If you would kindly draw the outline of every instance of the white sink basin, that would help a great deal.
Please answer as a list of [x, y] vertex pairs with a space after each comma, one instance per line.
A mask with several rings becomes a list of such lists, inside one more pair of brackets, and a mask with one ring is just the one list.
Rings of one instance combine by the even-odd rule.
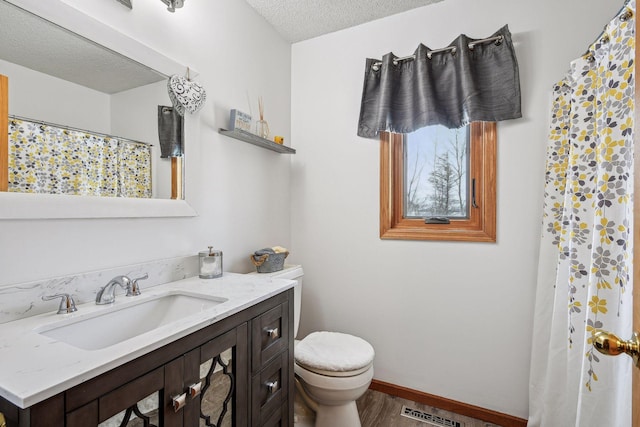
[[227, 301], [225, 298], [218, 298], [204, 295], [183, 293], [171, 293], [154, 297], [136, 303], [127, 301], [127, 305], [107, 307], [84, 317], [81, 315], [55, 324], [42, 327], [35, 331], [40, 334], [84, 350], [99, 350], [119, 343], [176, 321], [181, 320]]

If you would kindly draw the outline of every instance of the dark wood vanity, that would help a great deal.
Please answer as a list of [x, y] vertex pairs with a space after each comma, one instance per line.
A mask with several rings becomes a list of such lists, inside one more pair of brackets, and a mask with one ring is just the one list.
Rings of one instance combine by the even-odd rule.
[[[8, 427], [95, 427], [118, 414], [125, 417], [125, 423], [118, 420], [108, 425], [125, 426], [127, 415], [136, 414], [138, 424], [145, 415], [137, 405], [148, 397], [157, 402], [150, 424], [160, 427], [211, 425], [221, 426], [220, 419], [228, 417], [223, 423], [235, 426], [293, 426], [293, 288], [279, 294], [206, 327], [25, 409], [20, 408], [0, 397], [0, 412], [4, 413]], [[55, 365], [43, 368], [55, 370]]]

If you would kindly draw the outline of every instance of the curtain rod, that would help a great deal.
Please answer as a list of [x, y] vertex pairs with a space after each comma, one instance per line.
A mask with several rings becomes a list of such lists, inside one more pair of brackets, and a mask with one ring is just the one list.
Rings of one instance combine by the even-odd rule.
[[[490, 38], [475, 40], [468, 43], [468, 49], [473, 50], [476, 45], [489, 42], [496, 42], [496, 46], [503, 42], [504, 36], [502, 35], [498, 35]], [[454, 55], [456, 52], [458, 47], [452, 46], [441, 48], [442, 49], [429, 50], [427, 53], [427, 58], [431, 60], [434, 53], [439, 53], [451, 51]], [[401, 61], [408, 60], [414, 60], [416, 55], [408, 55], [410, 56], [400, 57], [393, 60], [393, 64], [396, 65]], [[382, 61], [376, 61], [372, 66], [373, 71], [377, 71], [382, 64]]]
[[33, 119], [15, 115], [8, 115], [9, 120], [16, 120], [27, 121], [33, 123], [42, 125], [55, 127], [63, 129], [72, 131], [76, 131], [109, 138], [117, 139], [121, 141], [133, 144], [144, 145], [151, 147], [153, 146], [153, 144], [137, 141], [130, 139], [102, 133], [98, 132], [91, 131], [84, 129], [76, 128], [69, 126], [57, 124], [40, 120]]

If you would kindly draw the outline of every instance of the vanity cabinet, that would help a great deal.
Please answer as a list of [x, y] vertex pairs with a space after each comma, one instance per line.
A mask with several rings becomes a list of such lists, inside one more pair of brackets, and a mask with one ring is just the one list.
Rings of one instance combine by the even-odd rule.
[[[144, 425], [161, 427], [232, 426], [293, 426], [293, 290], [290, 289], [217, 322], [25, 409], [20, 409], [0, 397], [0, 412], [4, 412], [8, 427], [51, 427], [55, 426], [82, 427]], [[138, 418], [129, 424], [125, 417]]]

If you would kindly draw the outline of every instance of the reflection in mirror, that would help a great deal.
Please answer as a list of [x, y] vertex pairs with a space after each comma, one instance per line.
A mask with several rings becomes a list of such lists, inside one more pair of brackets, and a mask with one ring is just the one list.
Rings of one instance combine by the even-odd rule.
[[148, 198], [152, 196], [151, 173], [151, 148], [149, 144], [42, 122], [38, 122], [17, 116], [9, 116], [8, 148], [9, 154], [7, 191], [30, 193], [38, 193], [119, 197]]
[[43, 19], [4, 0], [0, 0], [0, 74], [8, 77], [7, 91], [2, 92], [3, 85], [0, 81], [0, 126], [7, 130], [8, 138], [0, 138], [0, 191], [144, 198], [182, 198], [182, 157], [161, 158], [158, 130], [158, 106], [171, 105], [166, 89], [167, 76]]
[[232, 400], [235, 387], [235, 378], [233, 370], [232, 355], [232, 349], [227, 349], [219, 355], [213, 357], [203, 362], [200, 366], [200, 382], [202, 386], [201, 402], [200, 427], [204, 427], [213, 425], [221, 427], [228, 427], [232, 426], [233, 415], [232, 410]]
[[125, 410], [120, 412], [97, 425], [100, 427], [132, 427], [159, 426], [160, 422], [159, 409], [161, 405], [160, 393], [156, 391]]

